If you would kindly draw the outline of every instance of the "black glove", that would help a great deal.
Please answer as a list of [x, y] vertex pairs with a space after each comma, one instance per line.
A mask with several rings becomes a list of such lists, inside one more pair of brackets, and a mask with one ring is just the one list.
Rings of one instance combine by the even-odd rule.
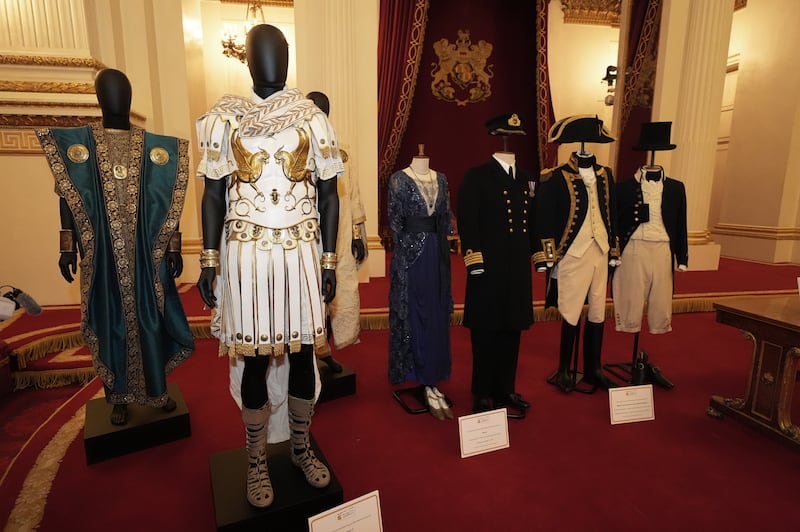
[[216, 268], [212, 267], [203, 267], [197, 282], [197, 286], [204, 302], [209, 308], [216, 308], [216, 297], [214, 294], [214, 284], [216, 277]]
[[331, 269], [323, 269], [321, 278], [322, 282], [322, 293], [324, 302], [329, 303], [333, 300], [336, 294], [336, 277], [335, 270]]
[[364, 242], [362, 239], [353, 239], [351, 246], [352, 253], [358, 263], [363, 261], [366, 255], [366, 250]]
[[181, 275], [183, 268], [183, 264], [182, 255], [178, 252], [166, 252], [165, 257], [167, 265], [167, 270], [171, 277], [176, 278]]
[[62, 277], [69, 283], [73, 282], [77, 269], [77, 252], [73, 251], [74, 252], [61, 252], [58, 264]]

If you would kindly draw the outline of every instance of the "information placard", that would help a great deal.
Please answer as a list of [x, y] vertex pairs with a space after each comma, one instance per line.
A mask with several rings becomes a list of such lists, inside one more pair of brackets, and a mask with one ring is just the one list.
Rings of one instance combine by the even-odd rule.
[[655, 418], [653, 396], [653, 387], [652, 384], [614, 388], [609, 389], [610, 420], [612, 425], [626, 423], [654, 420]]
[[362, 496], [316, 515], [308, 519], [309, 532], [382, 532], [383, 528], [380, 507], [379, 492], [375, 490]]
[[458, 417], [461, 454], [462, 458], [468, 457], [509, 447], [509, 439], [507, 415], [507, 409], [504, 408], [481, 413]]

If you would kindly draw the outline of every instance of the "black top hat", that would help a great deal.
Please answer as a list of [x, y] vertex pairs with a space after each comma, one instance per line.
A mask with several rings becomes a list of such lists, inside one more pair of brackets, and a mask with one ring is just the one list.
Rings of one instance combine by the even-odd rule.
[[676, 149], [677, 145], [670, 143], [671, 122], [651, 122], [641, 124], [641, 131], [638, 145], [635, 146], [631, 149], [639, 151], [663, 151]]
[[522, 122], [518, 114], [514, 113], [506, 113], [491, 118], [485, 122], [485, 125], [488, 129], [489, 134], [496, 135], [526, 135], [526, 133], [522, 127]]
[[576, 142], [601, 143], [609, 143], [616, 140], [605, 127], [602, 122], [597, 116], [585, 115], [579, 115], [565, 118], [553, 124], [549, 132], [548, 138], [548, 142], [560, 144]]

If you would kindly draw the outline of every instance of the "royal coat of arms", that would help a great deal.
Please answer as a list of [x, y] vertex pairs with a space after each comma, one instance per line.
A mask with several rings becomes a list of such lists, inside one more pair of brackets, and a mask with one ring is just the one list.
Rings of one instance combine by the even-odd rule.
[[471, 42], [469, 30], [458, 30], [458, 38], [455, 43], [450, 43], [445, 37], [433, 43], [434, 50], [439, 59], [439, 63], [433, 63], [431, 74], [432, 78], [431, 89], [434, 96], [438, 99], [455, 103], [459, 106], [464, 106], [468, 103], [476, 103], [487, 99], [491, 94], [490, 80], [494, 75], [492, 71], [493, 65], [486, 63], [493, 50], [493, 45], [481, 39], [475, 46]]

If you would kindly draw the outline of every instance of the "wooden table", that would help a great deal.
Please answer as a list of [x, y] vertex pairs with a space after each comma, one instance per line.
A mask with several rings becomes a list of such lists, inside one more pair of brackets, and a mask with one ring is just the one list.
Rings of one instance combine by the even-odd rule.
[[800, 295], [787, 296], [735, 298], [715, 303], [717, 321], [741, 329], [753, 343], [753, 354], [746, 396], [742, 398], [727, 398], [712, 396], [707, 414], [719, 418], [727, 414], [796, 446], [800, 446], [800, 428], [792, 423], [791, 408], [800, 354]]

